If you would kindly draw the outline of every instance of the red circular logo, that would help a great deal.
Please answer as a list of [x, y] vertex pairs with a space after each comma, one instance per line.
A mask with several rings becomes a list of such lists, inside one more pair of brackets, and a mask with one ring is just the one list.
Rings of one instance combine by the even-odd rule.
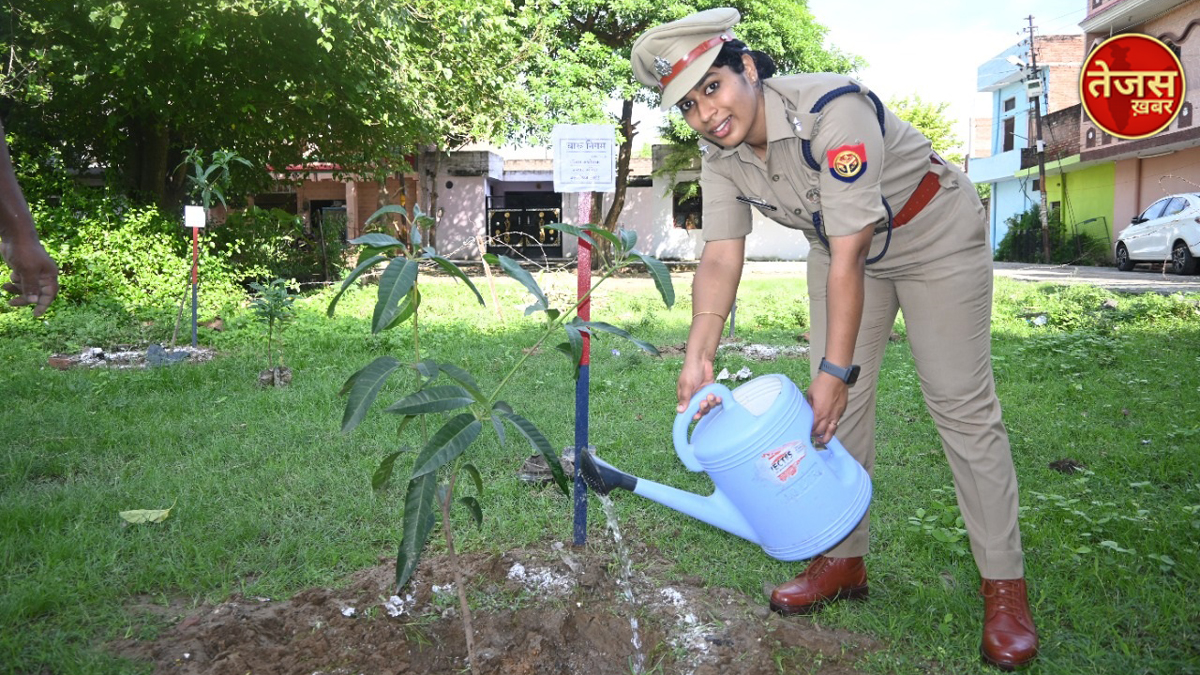
[[1186, 84], [1181, 62], [1174, 52], [1162, 42], [1148, 35], [1132, 33], [1117, 35], [1104, 41], [1089, 54], [1081, 69], [1080, 82], [1080, 99], [1087, 115], [1097, 126], [1110, 135], [1126, 139], [1141, 139], [1155, 134], [1166, 128], [1178, 114], [1184, 97]]

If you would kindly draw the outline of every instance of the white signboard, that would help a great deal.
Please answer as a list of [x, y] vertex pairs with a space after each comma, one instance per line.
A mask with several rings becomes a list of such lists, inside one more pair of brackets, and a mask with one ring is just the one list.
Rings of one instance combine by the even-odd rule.
[[604, 125], [570, 124], [559, 124], [554, 127], [551, 138], [554, 172], [554, 190], [559, 193], [580, 192], [615, 192], [617, 147], [614, 128]]
[[191, 228], [204, 228], [206, 220], [204, 208], [200, 206], [190, 206], [185, 206], [185, 226]]

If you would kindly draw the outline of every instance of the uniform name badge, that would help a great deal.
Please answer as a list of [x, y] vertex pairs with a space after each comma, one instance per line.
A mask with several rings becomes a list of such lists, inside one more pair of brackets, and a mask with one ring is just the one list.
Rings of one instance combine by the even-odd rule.
[[867, 157], [864, 143], [851, 145], [847, 144], [831, 150], [827, 152], [828, 165], [831, 175], [835, 178], [844, 182], [853, 182], [861, 176], [867, 165]]

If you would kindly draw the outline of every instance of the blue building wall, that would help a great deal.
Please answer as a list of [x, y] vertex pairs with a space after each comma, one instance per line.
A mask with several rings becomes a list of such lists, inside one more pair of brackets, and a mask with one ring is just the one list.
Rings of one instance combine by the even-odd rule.
[[993, 184], [990, 210], [990, 226], [992, 248], [994, 252], [1008, 230], [1007, 219], [1028, 209], [1035, 204], [1040, 204], [1040, 194], [1033, 190], [1033, 180], [1029, 178], [1011, 178]]
[[[992, 93], [992, 116], [991, 157], [970, 159], [969, 177], [976, 183], [988, 183], [992, 185], [990, 212], [992, 246], [994, 251], [1008, 229], [1006, 220], [1028, 209], [1031, 204], [1040, 203], [1040, 196], [1033, 188], [1033, 181], [1027, 178], [1016, 178], [1015, 174], [1020, 171], [1021, 151], [1036, 144], [1029, 130], [1033, 112], [1033, 101], [1028, 96], [1026, 86], [1026, 73], [1006, 59], [1011, 56], [1028, 61], [1027, 47], [1017, 44], [981, 65], [976, 72], [979, 91]], [[1005, 121], [1013, 119], [1012, 150], [1004, 151]], [[1004, 110], [1004, 101], [1013, 99], [1014, 104], [1011, 110]], [[1043, 74], [1043, 92], [1040, 105], [1046, 106], [1044, 72]]]

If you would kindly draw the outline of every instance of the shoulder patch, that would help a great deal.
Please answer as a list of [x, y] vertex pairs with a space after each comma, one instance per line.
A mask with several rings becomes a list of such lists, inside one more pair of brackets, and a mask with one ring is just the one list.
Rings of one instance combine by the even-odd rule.
[[867, 157], [864, 144], [860, 143], [852, 145], [847, 144], [831, 150], [827, 152], [828, 167], [832, 176], [837, 179], [846, 182], [854, 182], [860, 176], [867, 166]]

